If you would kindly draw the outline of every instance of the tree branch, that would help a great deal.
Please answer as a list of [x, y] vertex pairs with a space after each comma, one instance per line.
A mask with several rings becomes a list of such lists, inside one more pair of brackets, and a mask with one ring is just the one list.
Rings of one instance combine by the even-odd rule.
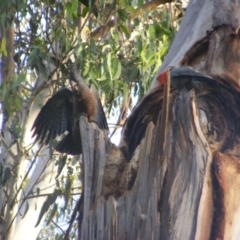
[[[158, 6], [162, 4], [173, 2], [175, 0], [154, 0], [149, 2], [148, 2], [144, 4], [141, 8], [138, 8], [134, 14], [129, 17], [132, 19], [134, 19], [141, 15], [141, 14], [147, 10], [152, 10]], [[116, 18], [110, 20], [103, 26], [101, 26], [94, 30], [90, 33], [90, 37], [96, 40], [96, 39], [100, 38], [103, 34], [107, 32], [114, 26], [115, 26], [116, 22]]]

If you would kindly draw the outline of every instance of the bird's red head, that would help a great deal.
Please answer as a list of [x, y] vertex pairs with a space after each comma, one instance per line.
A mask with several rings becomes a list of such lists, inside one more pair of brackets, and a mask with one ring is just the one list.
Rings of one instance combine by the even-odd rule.
[[163, 71], [165, 72], [161, 72], [157, 78], [157, 80], [160, 86], [163, 87], [164, 87], [164, 86], [167, 81], [167, 71]]

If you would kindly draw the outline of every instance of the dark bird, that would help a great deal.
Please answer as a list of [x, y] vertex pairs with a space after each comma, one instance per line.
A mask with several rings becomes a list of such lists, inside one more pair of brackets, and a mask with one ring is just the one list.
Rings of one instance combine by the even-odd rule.
[[[164, 86], [167, 81], [167, 71], [163, 71], [157, 76], [157, 80], [159, 84], [159, 86], [152, 90], [146, 95], [143, 98], [135, 107], [125, 123], [123, 129], [122, 138], [119, 146], [128, 162], [130, 161], [136, 148], [141, 142], [142, 139], [145, 135], [146, 130], [149, 123], [152, 122], [156, 125], [158, 120], [159, 112], [162, 113], [161, 111], [163, 107], [164, 97]], [[221, 89], [228, 89], [229, 92], [233, 92], [227, 85], [209, 76], [203, 74], [197, 71], [190, 67], [184, 66], [176, 68], [170, 67], [170, 78], [171, 76], [170, 85], [170, 94], [175, 97], [182, 89], [189, 90], [194, 89], [197, 98], [200, 98], [201, 95], [206, 97], [216, 92], [221, 91]]]
[[79, 125], [79, 118], [82, 114], [87, 116], [89, 120], [94, 122], [98, 125], [100, 129], [106, 129], [108, 132], [108, 127], [104, 112], [98, 94], [94, 88], [89, 88], [80, 75], [78, 74], [76, 69], [72, 68], [70, 70], [70, 80], [71, 90], [67, 88], [60, 89], [50, 98], [42, 108], [36, 118], [32, 128], [34, 131], [32, 137], [36, 136], [36, 140], [47, 145], [53, 139], [67, 131], [68, 131], [67, 135], [59, 142], [55, 149], [59, 152], [75, 155], [81, 154], [81, 141]]
[[[186, 66], [182, 66], [180, 67], [170, 67], [171, 83], [171, 89], [176, 89], [181, 90], [179, 89], [185, 88], [189, 90], [194, 89], [198, 90], [210, 86], [220, 85], [221, 83], [218, 81], [209, 76], [197, 71], [190, 67]], [[166, 71], [162, 72], [161, 72], [157, 78], [157, 80], [160, 86], [163, 87], [165, 83], [167, 78]]]

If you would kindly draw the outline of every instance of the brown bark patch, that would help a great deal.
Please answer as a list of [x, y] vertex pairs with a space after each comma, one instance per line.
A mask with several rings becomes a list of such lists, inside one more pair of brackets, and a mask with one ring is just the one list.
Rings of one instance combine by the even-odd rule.
[[213, 232], [213, 238], [216, 239], [220, 238], [225, 239], [231, 239], [235, 237], [237, 239], [240, 235], [240, 230], [239, 226], [240, 218], [240, 206], [239, 202], [240, 198], [240, 159], [233, 156], [227, 155], [220, 153], [216, 153], [213, 160], [214, 173], [220, 189], [218, 190], [217, 199], [218, 203], [217, 204], [221, 207], [215, 215], [215, 220], [217, 223]]

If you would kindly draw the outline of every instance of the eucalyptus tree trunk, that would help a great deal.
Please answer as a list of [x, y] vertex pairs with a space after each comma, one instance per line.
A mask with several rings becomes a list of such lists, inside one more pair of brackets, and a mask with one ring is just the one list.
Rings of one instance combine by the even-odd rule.
[[[165, 70], [169, 66], [189, 66], [224, 83], [221, 87], [199, 94], [194, 89], [190, 90], [169, 91], [167, 87], [160, 89], [155, 77], [148, 93], [131, 114], [123, 131], [123, 138], [119, 148], [110, 143], [106, 136], [92, 123], [88, 123], [83, 116], [80, 122], [80, 129], [83, 140], [84, 176], [84, 201], [83, 214], [80, 220], [80, 239], [207, 239], [239, 239], [240, 233], [239, 223], [240, 219], [240, 176], [239, 172], [240, 158], [239, 144], [240, 134], [240, 95], [239, 91], [240, 67], [240, 1], [199, 0], [190, 2], [179, 30], [159, 73]], [[142, 122], [147, 126], [145, 134], [141, 134]], [[131, 149], [131, 155], [126, 155], [126, 150]]]
[[[18, 240], [19, 239], [26, 239], [26, 235], [30, 239], [35, 239], [41, 229], [44, 219], [43, 217], [41, 223], [36, 227], [37, 220], [36, 215], [38, 215], [44, 202], [47, 197], [33, 198], [27, 199], [37, 188], [42, 189], [51, 182], [55, 183], [54, 179], [52, 179], [54, 163], [49, 161], [49, 155], [50, 151], [48, 147], [44, 147], [31, 162], [31, 167], [29, 167], [29, 157], [26, 151], [32, 143], [31, 134], [31, 127], [39, 109], [39, 101], [47, 97], [51, 89], [44, 88], [40, 94], [37, 93], [47, 78], [47, 73], [43, 74], [40, 72], [36, 81], [36, 90], [28, 100], [22, 103], [22, 108], [9, 116], [5, 108], [6, 103], [2, 102], [3, 114], [3, 124], [1, 128], [0, 176], [0, 207], [1, 211], [0, 238], [5, 240], [10, 239]], [[5, 23], [1, 28], [1, 36], [6, 42], [6, 56], [2, 55], [1, 76], [6, 82], [4, 84], [9, 87], [14, 79], [15, 65], [13, 58], [15, 52], [14, 45], [14, 14], [10, 14]], [[52, 194], [54, 187], [50, 187], [42, 192], [45, 194]], [[21, 85], [13, 91], [21, 91]], [[17, 133], [17, 127], [21, 128], [21, 133]], [[32, 173], [30, 178], [29, 176], [30, 169]], [[51, 64], [48, 68], [53, 68]]]
[[[16, 145], [14, 144], [14, 140], [9, 131], [4, 131], [5, 127], [11, 128], [11, 121], [7, 122], [6, 108], [2, 105], [1, 107], [4, 113], [3, 120], [1, 124], [1, 142], [3, 142], [3, 147], [1, 151], [0, 160], [2, 180], [3, 183], [0, 185], [4, 185], [5, 178], [10, 178], [9, 184], [5, 189], [1, 187], [0, 194], [0, 205], [1, 211], [5, 216], [5, 220], [6, 224], [0, 224], [0, 230], [2, 236], [7, 230], [7, 225], [9, 225], [12, 219], [12, 215], [14, 211], [11, 203], [13, 199], [15, 194], [14, 183], [14, 178], [10, 174], [10, 166], [15, 163], [14, 156], [16, 153]], [[1, 33], [2, 39], [5, 39], [6, 45], [6, 52], [1, 58], [1, 85], [3, 80], [8, 81], [13, 76], [14, 72], [14, 67], [13, 58], [15, 50], [14, 47], [14, 33], [13, 16], [12, 13], [1, 28]], [[6, 147], [11, 145], [15, 145], [10, 150]], [[18, 169], [15, 169], [14, 173], [17, 173]], [[13, 232], [9, 230], [9, 236]], [[5, 137], [4, 142], [3, 139], [3, 134]], [[3, 151], [5, 153], [3, 156]]]

